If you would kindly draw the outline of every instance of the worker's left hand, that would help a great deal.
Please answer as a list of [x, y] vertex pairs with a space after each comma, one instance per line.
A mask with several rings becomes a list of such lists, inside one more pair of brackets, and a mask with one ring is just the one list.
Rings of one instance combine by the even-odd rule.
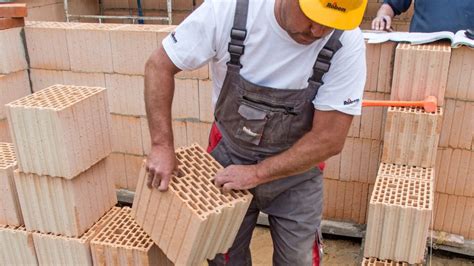
[[217, 172], [215, 178], [214, 182], [218, 188], [222, 188], [223, 192], [226, 193], [230, 192], [232, 190], [241, 190], [253, 188], [259, 185], [259, 179], [257, 175], [257, 165], [231, 165]]

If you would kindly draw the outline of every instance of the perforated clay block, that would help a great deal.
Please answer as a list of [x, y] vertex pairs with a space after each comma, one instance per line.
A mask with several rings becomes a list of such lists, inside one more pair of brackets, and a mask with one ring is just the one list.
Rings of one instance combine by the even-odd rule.
[[[400, 170], [402, 175], [395, 175], [394, 167], [381, 166], [388, 172], [380, 171], [375, 184], [370, 201], [364, 253], [364, 257], [375, 257], [386, 261], [386, 259], [411, 263], [421, 263], [423, 259], [425, 251], [427, 237], [433, 209], [434, 191], [434, 183], [431, 179], [428, 173], [421, 174], [413, 169]], [[403, 176], [403, 172], [408, 173], [408, 176]]]
[[32, 236], [31, 232], [26, 231], [25, 227], [21, 226], [0, 225], [0, 265], [38, 265]]
[[386, 163], [380, 163], [378, 171], [377, 176], [400, 178], [408, 179], [421, 180], [435, 182], [435, 169], [430, 167], [430, 168], [394, 164]]
[[130, 215], [131, 209], [127, 207], [120, 209], [117, 215], [112, 218], [96, 236], [92, 239], [91, 246], [94, 265], [161, 265], [159, 266], [173, 265], [166, 257], [160, 249], [134, 220]]
[[42, 265], [93, 265], [90, 243], [93, 237], [97, 235], [100, 231], [113, 217], [117, 216], [120, 211], [119, 207], [113, 207], [98, 221], [80, 237], [69, 237], [61, 235], [49, 233], [47, 234], [36, 232], [33, 233], [34, 244], [39, 264]]
[[54, 85], [13, 102], [7, 104], [7, 114], [10, 128], [13, 136], [18, 162], [18, 167], [22, 172], [61, 177], [68, 179], [73, 178], [107, 156], [111, 151], [109, 132], [109, 110], [105, 88], [62, 85]]
[[424, 265], [422, 263], [418, 264], [409, 264], [405, 262], [398, 262], [390, 260], [382, 260], [375, 258], [363, 258], [363, 260], [361, 264], [361, 266], [420, 266]]
[[0, 225], [9, 225], [18, 226], [23, 225], [23, 219], [21, 211], [13, 174], [17, 164], [14, 149], [13, 144], [9, 143], [0, 142]]
[[427, 113], [421, 108], [389, 107], [388, 109], [385, 127], [383, 151], [382, 158], [382, 162], [427, 167], [434, 167], [436, 162], [436, 154], [439, 141], [442, 124], [443, 108], [439, 108], [435, 113]]
[[47, 176], [40, 176], [33, 174], [26, 174], [17, 170], [14, 173], [15, 181], [17, 188], [21, 207], [26, 227], [29, 231], [38, 231], [44, 233], [49, 233], [60, 234], [65, 236], [76, 237], [80, 236], [85, 232], [111, 208], [117, 203], [117, 199], [115, 190], [113, 177], [107, 170], [105, 160], [104, 159], [72, 180], [67, 180], [62, 178]]
[[195, 265], [201, 263], [206, 259], [213, 259], [217, 253], [225, 253], [232, 244], [252, 198], [251, 194], [247, 191], [234, 191], [224, 195], [213, 183], [214, 174], [222, 168], [205, 150], [198, 145], [194, 144], [188, 147], [177, 149], [176, 154], [179, 164], [179, 174], [173, 177], [170, 183], [168, 192], [162, 193], [155, 189], [149, 189], [146, 185], [146, 172], [143, 165], [140, 175], [132, 211], [132, 215], [143, 229], [150, 235], [153, 240], [163, 251], [172, 262], [181, 265]]

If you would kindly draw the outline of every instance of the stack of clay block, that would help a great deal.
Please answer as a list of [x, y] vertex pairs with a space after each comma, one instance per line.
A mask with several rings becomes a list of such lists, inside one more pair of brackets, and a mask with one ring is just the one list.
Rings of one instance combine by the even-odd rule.
[[158, 265], [162, 266], [173, 265], [151, 239], [130, 216], [131, 209], [127, 207], [117, 210], [117, 212], [96, 236], [92, 239], [91, 244], [92, 256], [94, 265]]
[[3, 30], [12, 28], [23, 27], [25, 24], [25, 19], [24, 19], [27, 15], [27, 9], [26, 4], [22, 3], [0, 3], [0, 30]]
[[7, 8], [7, 6], [15, 6], [19, 4], [0, 4], [0, 88], [0, 142], [11, 142], [10, 134], [6, 117], [4, 105], [12, 101], [27, 95], [31, 93], [28, 71], [28, 64], [26, 58], [26, 52], [24, 46], [21, 27], [15, 27], [6, 29], [2, 29], [1, 25], [3, 20], [10, 20], [2, 18], [2, 14], [6, 14], [8, 12], [16, 12], [17, 8]]
[[388, 109], [385, 125], [384, 142], [382, 161], [371, 197], [369, 206], [364, 256], [369, 257], [412, 263], [422, 263], [430, 226], [432, 220], [434, 201], [435, 174], [436, 154], [439, 141], [444, 110], [443, 106], [446, 87], [451, 48], [448, 44], [439, 43], [417, 46], [413, 46], [402, 43], [398, 45], [396, 51], [391, 94], [391, 99], [408, 101], [422, 100], [429, 96], [435, 96], [438, 100], [438, 109], [432, 113], [428, 113], [420, 108], [406, 108], [392, 107]]
[[26, 231], [24, 224], [19, 202], [14, 179], [13, 172], [16, 168], [17, 164], [13, 145], [9, 143], [0, 143], [0, 264], [5, 265], [37, 265], [35, 250], [33, 245], [31, 233]]
[[[382, 152], [382, 146], [384, 134], [383, 130], [386, 111], [383, 107], [362, 108], [362, 116], [355, 116], [348, 134], [343, 150], [340, 154], [329, 159], [324, 170], [324, 201], [323, 218], [333, 220], [362, 224], [366, 224], [366, 212], [370, 192], [375, 182]], [[367, 80], [364, 92], [364, 99], [381, 100], [388, 100], [390, 96], [394, 57], [396, 44], [391, 42], [379, 44], [366, 44]]]
[[33, 238], [38, 261], [42, 265], [93, 265], [91, 250], [91, 242], [94, 236], [95, 236], [120, 212], [120, 208], [116, 207], [113, 207], [80, 237], [70, 237], [58, 234], [50, 233], [45, 234], [36, 232], [33, 233]]
[[[115, 205], [117, 201], [112, 178], [107, 171], [105, 159], [110, 152], [109, 123], [109, 112], [105, 88], [56, 85], [12, 102], [6, 105], [8, 120], [15, 146], [15, 151], [18, 161], [18, 169], [14, 171], [14, 178], [26, 231], [38, 233], [37, 239], [52, 237], [59, 247], [65, 246], [73, 238], [78, 241], [103, 215]], [[65, 264], [62, 256], [45, 256], [41, 258], [47, 258], [46, 264]], [[48, 240], [35, 243], [37, 250], [44, 250]], [[74, 257], [80, 261], [86, 261], [86, 256], [82, 260]]]
[[206, 259], [213, 259], [217, 253], [225, 253], [231, 246], [253, 196], [248, 191], [233, 191], [224, 195], [213, 183], [212, 179], [217, 171], [222, 168], [213, 158], [198, 145], [178, 149], [176, 153], [179, 163], [179, 174], [173, 177], [170, 183], [169, 191], [165, 193], [146, 187], [147, 174], [143, 165], [133, 205], [132, 215], [138, 223], [172, 262], [178, 265], [198, 265]]
[[[30, 22], [25, 28], [25, 32], [31, 68], [31, 81], [34, 92], [55, 84], [70, 84], [82, 86], [107, 87], [111, 116], [111, 125], [112, 153], [107, 160], [107, 166], [113, 173], [117, 187], [135, 190], [141, 163], [150, 150], [151, 144], [144, 102], [144, 73], [146, 61], [153, 51], [158, 48], [164, 38], [174, 30], [175, 26], [161, 25], [87, 24], [82, 23]], [[172, 114], [175, 146], [180, 147], [196, 142], [204, 146], [207, 142], [213, 116], [211, 100], [212, 90], [208, 66], [206, 65], [196, 71], [178, 73], [175, 79], [176, 86]]]
[[421, 263], [424, 256], [428, 234], [428, 229], [431, 221], [434, 197], [434, 168], [429, 168], [381, 163], [374, 189], [372, 193], [369, 207], [367, 228], [365, 241], [364, 256], [411, 263]]

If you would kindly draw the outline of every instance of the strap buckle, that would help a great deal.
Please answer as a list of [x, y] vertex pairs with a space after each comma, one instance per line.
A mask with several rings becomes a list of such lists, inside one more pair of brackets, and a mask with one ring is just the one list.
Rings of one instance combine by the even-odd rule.
[[231, 55], [234, 54], [240, 56], [244, 54], [245, 50], [245, 46], [243, 45], [233, 43], [229, 43], [228, 46], [228, 51]]
[[322, 47], [324, 48], [320, 51], [319, 56], [328, 61], [331, 60], [335, 53], [333, 50], [326, 47]]
[[329, 71], [331, 64], [331, 62], [327, 61], [326, 62], [318, 59], [315, 64], [313, 68], [313, 71], [318, 71], [323, 72], [325, 73]]
[[247, 33], [247, 30], [245, 29], [241, 30], [243, 29], [232, 28], [231, 31], [231, 38], [240, 41], [244, 41], [246, 37]]
[[244, 54], [245, 50], [245, 46], [243, 45], [233, 43], [229, 43], [228, 46], [228, 51], [230, 55], [230, 59], [229, 62], [226, 63], [241, 67], [242, 69], [242, 65], [240, 63], [240, 57]]

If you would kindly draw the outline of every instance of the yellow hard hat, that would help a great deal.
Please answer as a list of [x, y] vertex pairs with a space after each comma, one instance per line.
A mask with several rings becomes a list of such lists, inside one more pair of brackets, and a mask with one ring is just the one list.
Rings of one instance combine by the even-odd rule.
[[317, 23], [333, 28], [343, 30], [350, 30], [359, 26], [362, 20], [368, 0], [299, 0], [300, 8], [307, 17]]

